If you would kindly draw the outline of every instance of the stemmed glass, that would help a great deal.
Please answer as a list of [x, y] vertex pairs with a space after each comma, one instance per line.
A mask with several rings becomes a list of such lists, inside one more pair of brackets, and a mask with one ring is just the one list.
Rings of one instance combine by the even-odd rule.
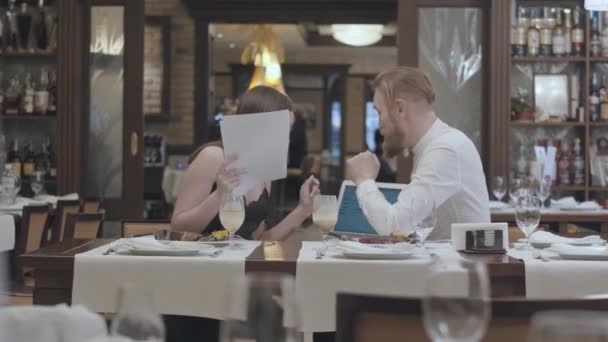
[[541, 200], [541, 206], [545, 206], [548, 198], [551, 196], [552, 186], [552, 181], [550, 177], [546, 177], [542, 178], [539, 184], [538, 196]]
[[324, 253], [327, 249], [327, 235], [334, 229], [338, 219], [338, 215], [339, 205], [336, 196], [330, 195], [315, 195], [313, 199], [313, 222], [322, 234], [322, 250]]
[[238, 196], [233, 193], [225, 196], [222, 200], [219, 212], [220, 221], [225, 230], [230, 234], [229, 239], [229, 247], [231, 248], [235, 246], [234, 241], [234, 235], [242, 225], [245, 219], [245, 205], [243, 196]]
[[514, 204], [518, 203], [517, 202], [518, 197], [522, 195], [522, 193], [524, 190], [524, 185], [522, 180], [518, 178], [512, 178], [511, 181], [509, 191], [510, 201]]
[[423, 317], [424, 326], [428, 336], [434, 341], [479, 341], [485, 333], [491, 315], [489, 280], [485, 264], [465, 259], [445, 259], [435, 258], [425, 274], [425, 296], [422, 301]]
[[516, 221], [517, 225], [523, 232], [526, 238], [526, 249], [530, 249], [530, 243], [529, 239], [531, 235], [537, 228], [540, 222], [540, 216], [541, 202], [539, 198], [534, 196], [522, 196], [517, 201], [515, 211]]
[[31, 181], [30, 186], [34, 194], [34, 198], [36, 198], [44, 189], [44, 175], [43, 171], [37, 170], [39, 171], [35, 171], [35, 175], [32, 177]]
[[498, 176], [493, 178], [492, 183], [492, 191], [498, 202], [502, 201], [502, 200], [506, 193], [507, 189], [506, 182], [504, 178], [500, 176]]
[[111, 336], [118, 336], [127, 337], [134, 341], [149, 342], [161, 342], [165, 340], [165, 329], [163, 321], [160, 315], [155, 311], [152, 303], [153, 297], [151, 294], [141, 289], [137, 289], [132, 286], [127, 284], [119, 288], [118, 293], [118, 305], [117, 312], [111, 323], [110, 332]]
[[220, 341], [227, 342], [247, 341], [256, 342], [292, 342], [301, 341], [302, 337], [298, 331], [299, 321], [295, 297], [295, 287], [293, 277], [285, 275], [257, 273], [239, 276], [231, 283], [225, 316], [220, 328]]

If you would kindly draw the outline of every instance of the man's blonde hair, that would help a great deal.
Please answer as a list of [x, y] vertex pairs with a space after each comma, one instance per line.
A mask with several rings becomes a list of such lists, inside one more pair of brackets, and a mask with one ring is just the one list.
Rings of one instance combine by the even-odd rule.
[[373, 83], [374, 91], [380, 91], [384, 97], [389, 109], [398, 95], [406, 95], [413, 96], [414, 100], [423, 99], [430, 105], [434, 103], [435, 99], [435, 92], [431, 82], [427, 74], [418, 68], [408, 67], [397, 67], [397, 68], [380, 73], [375, 79]]

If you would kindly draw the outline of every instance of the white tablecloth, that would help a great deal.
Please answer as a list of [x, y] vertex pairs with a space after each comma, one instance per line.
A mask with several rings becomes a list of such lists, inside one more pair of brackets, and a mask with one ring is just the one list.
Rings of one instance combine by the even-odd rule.
[[510, 249], [508, 255], [515, 258], [523, 260], [525, 265], [526, 295], [529, 298], [538, 299], [573, 298], [596, 294], [604, 294], [608, 293], [608, 262], [604, 261], [587, 261], [561, 260], [557, 257], [551, 257], [550, 252], [543, 252], [543, 256], [547, 257], [550, 261], [544, 261], [533, 258], [532, 251]]
[[15, 218], [11, 215], [0, 215], [0, 252], [3, 252], [13, 250], [15, 246]]
[[[296, 295], [301, 314], [301, 329], [305, 332], [324, 332], [335, 331], [335, 309], [337, 293], [345, 293], [372, 294], [392, 296], [422, 296], [424, 292], [424, 272], [431, 259], [427, 257], [397, 261], [377, 260], [360, 260], [346, 259], [336, 252], [328, 251], [323, 259], [317, 259], [314, 249], [320, 247], [320, 242], [308, 242], [304, 241], [297, 261], [296, 284]], [[450, 258], [457, 259], [461, 258], [457, 252], [453, 250], [449, 244], [438, 244], [428, 243], [429, 247], [442, 258]]]
[[180, 183], [182, 178], [186, 171], [183, 169], [175, 169], [171, 167], [165, 167], [163, 175], [162, 185], [162, 189], [164, 193], [167, 203], [175, 203], [179, 190]]
[[120, 287], [127, 283], [142, 291], [153, 294], [154, 308], [162, 314], [194, 316], [218, 319], [223, 318], [230, 284], [235, 277], [244, 275], [245, 269], [245, 260], [260, 243], [259, 241], [239, 241], [239, 249], [225, 249], [219, 257], [213, 258], [207, 256], [187, 257], [171, 257], [116, 255], [102, 255], [109, 249], [107, 245], [76, 256], [73, 283], [72, 304], [81, 304], [96, 312], [110, 313], [115, 312], [117, 292]]
[[0, 213], [9, 214], [15, 214], [20, 215], [22, 211], [24, 206], [34, 205], [38, 205], [51, 204], [54, 208], [56, 205], [58, 200], [78, 200], [79, 198], [78, 194], [71, 194], [63, 196], [43, 195], [34, 198], [18, 197], [17, 198], [14, 204], [0, 204]]

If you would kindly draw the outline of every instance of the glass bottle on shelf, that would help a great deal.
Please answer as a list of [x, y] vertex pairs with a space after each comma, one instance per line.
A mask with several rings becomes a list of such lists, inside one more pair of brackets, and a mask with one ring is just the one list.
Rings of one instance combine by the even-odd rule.
[[49, 104], [49, 93], [48, 88], [49, 84], [48, 77], [48, 72], [45, 68], [41, 69], [40, 80], [36, 89], [34, 96], [34, 113], [42, 115], [46, 115], [48, 110]]
[[46, 174], [49, 172], [50, 168], [50, 162], [48, 150], [47, 143], [43, 143], [40, 148], [40, 152], [36, 159], [36, 170], [41, 170]]
[[600, 119], [603, 121], [608, 120], [608, 87], [607, 89], [608, 83], [608, 78], [605, 74], [602, 77], [602, 84], [599, 92], [600, 102]]
[[602, 17], [601, 38], [601, 53], [603, 57], [608, 57], [608, 12], [599, 12]]
[[531, 57], [535, 57], [539, 55], [540, 51], [540, 32], [536, 24], [538, 21], [538, 13], [536, 8], [531, 8], [531, 24], [527, 32], [527, 55]]
[[36, 18], [35, 23], [35, 36], [36, 46], [37, 50], [42, 51], [46, 51], [48, 47], [47, 19], [47, 17], [44, 6], [44, 0], [38, 0], [38, 9]]
[[581, 139], [577, 137], [574, 141], [575, 145], [574, 146], [574, 155], [575, 155], [573, 163], [574, 175], [573, 179], [575, 185], [582, 185], [585, 183], [584, 174], [584, 166], [585, 164], [583, 156], [582, 158], [581, 143]]
[[565, 51], [565, 55], [569, 56], [572, 52], [572, 14], [571, 9], [567, 8], [566, 7], [563, 11], [564, 21], [564, 39]]
[[526, 9], [520, 6], [518, 12], [517, 25], [515, 29], [514, 45], [513, 50], [513, 55], [519, 57], [525, 56], [526, 52], [526, 41], [527, 37], [526, 36], [529, 25], [526, 23], [530, 21], [526, 19]]
[[591, 24], [591, 41], [590, 50], [591, 56], [596, 57], [600, 56], [602, 52], [601, 45], [601, 40], [599, 28], [599, 12], [595, 11], [590, 12]]
[[550, 24], [550, 7], [543, 7], [543, 22], [540, 31], [540, 54], [543, 56], [552, 56], [552, 35], [553, 33]]
[[32, 17], [29, 11], [28, 5], [26, 1], [22, 1], [20, 11], [17, 17], [17, 24], [19, 36], [20, 49], [23, 51], [30, 51], [30, 34], [32, 22]]
[[11, 165], [11, 169], [13, 173], [19, 176], [21, 175], [21, 170], [22, 162], [21, 157], [19, 153], [19, 148], [18, 141], [16, 138], [13, 142], [11, 151], [8, 154], [7, 158], [7, 162]]
[[569, 143], [565, 138], [561, 143], [561, 148], [560, 159], [558, 163], [558, 175], [561, 185], [571, 185], [570, 176], [570, 164], [569, 159], [570, 152]]
[[553, 44], [553, 54], [556, 56], [562, 56], [566, 55], [566, 48], [565, 29], [563, 25], [561, 11], [556, 11], [555, 14], [556, 15], [555, 22], [555, 26], [553, 29], [552, 46]]
[[577, 6], [574, 11], [573, 20], [574, 27], [573, 25], [571, 36], [572, 36], [572, 54], [576, 56], [584, 56], [584, 31], [582, 23], [582, 14], [581, 10], [579, 6]]
[[22, 114], [27, 115], [32, 115], [34, 111], [34, 93], [35, 95], [34, 88], [32, 82], [32, 77], [30, 73], [26, 74], [25, 86], [22, 99]]
[[4, 50], [5, 46], [5, 17], [1, 15], [0, 16], [0, 52], [2, 52]]
[[49, 170], [48, 174], [49, 178], [53, 178], [53, 179], [57, 177], [57, 164], [54, 148], [50, 139], [51, 138], [48, 138], [47, 143], [47, 150], [49, 161]]
[[528, 176], [528, 161], [526, 157], [525, 145], [522, 143], [520, 146], [519, 158], [517, 162], [517, 177], [521, 179], [523, 179]]
[[[0, 72], [0, 115], [3, 115], [4, 111], [4, 95], [3, 78], [3, 74], [4, 73]], [[2, 165], [5, 163], [1, 161], [0, 160], [0, 165]]]
[[594, 71], [592, 74], [592, 79], [591, 90], [589, 98], [589, 103], [590, 117], [591, 121], [598, 121], [600, 112], [600, 104], [599, 89], [600, 87], [598, 74]]
[[33, 145], [31, 141], [30, 142], [27, 146], [26, 144], [23, 154], [23, 171], [22, 173], [24, 177], [33, 177], [35, 173], [35, 157], [33, 151]]
[[7, 10], [5, 14], [5, 22], [7, 34], [6, 41], [6, 50], [9, 52], [16, 51], [18, 48], [18, 36], [17, 19], [17, 15], [15, 7], [15, 0], [9, 0], [9, 5]]
[[49, 95], [48, 106], [48, 114], [51, 115], [56, 115], [57, 113], [57, 78], [56, 71], [52, 71], [50, 74], [49, 84], [48, 91]]
[[20, 110], [21, 100], [21, 90], [17, 76], [14, 76], [11, 80], [6, 92], [4, 101], [5, 103], [5, 108], [4, 115], [18, 115]]

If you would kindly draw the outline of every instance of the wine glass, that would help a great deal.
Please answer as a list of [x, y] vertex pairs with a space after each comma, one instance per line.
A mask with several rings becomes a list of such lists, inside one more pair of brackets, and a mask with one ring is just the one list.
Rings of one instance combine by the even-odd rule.
[[434, 341], [479, 341], [485, 333], [489, 321], [491, 312], [489, 282], [488, 274], [484, 264], [466, 259], [444, 259], [436, 258], [425, 273], [425, 295], [422, 300], [423, 318], [424, 326], [428, 336]]
[[116, 314], [111, 322], [110, 331], [111, 336], [117, 336], [128, 337], [134, 341], [149, 342], [161, 342], [165, 340], [165, 329], [163, 321], [160, 315], [155, 311], [152, 303], [153, 297], [151, 293], [140, 288], [136, 288], [129, 284], [125, 284], [118, 289], [118, 302]]
[[608, 316], [605, 312], [601, 312], [574, 310], [554, 311], [542, 311], [535, 314], [532, 318], [528, 341], [543, 342], [590, 341], [604, 341], [608, 340], [608, 327], [606, 323], [608, 320]]
[[293, 277], [287, 275], [264, 273], [255, 273], [239, 276], [231, 283], [224, 320], [221, 322], [220, 333], [220, 341], [227, 342], [247, 341], [256, 342], [290, 342], [301, 341], [301, 333], [298, 333], [299, 321], [295, 297], [295, 287]]
[[[437, 224], [437, 220], [436, 209], [434, 203], [434, 201], [426, 199], [422, 199], [423, 208], [432, 208], [431, 209], [430, 213], [421, 221], [417, 223], [413, 221], [414, 219], [412, 214], [410, 217], [410, 222], [415, 232], [418, 237], [419, 243], [418, 245], [425, 251], [428, 251], [425, 245], [425, 241], [435, 228]], [[413, 212], [415, 212], [415, 201], [412, 197], [411, 204], [411, 208], [413, 208]], [[418, 210], [423, 209], [422, 208], [418, 208]]]
[[35, 171], [35, 173], [34, 177], [32, 177], [31, 181], [30, 186], [34, 194], [34, 198], [36, 198], [44, 189], [44, 173], [41, 171]]
[[540, 216], [541, 202], [539, 198], [535, 196], [523, 196], [518, 199], [516, 204], [515, 213], [517, 226], [522, 230], [526, 238], [526, 248], [529, 249], [530, 245], [529, 239], [531, 235], [537, 228], [540, 222]]
[[493, 178], [492, 183], [492, 191], [494, 195], [499, 202], [502, 201], [502, 200], [506, 193], [507, 189], [506, 182], [504, 178], [505, 177], [498, 176]]
[[545, 207], [547, 200], [551, 195], [552, 187], [552, 181], [550, 177], [543, 177], [540, 182], [539, 185], [538, 196], [541, 200], [541, 205]]
[[512, 178], [511, 181], [509, 191], [510, 201], [514, 204], [516, 203], [519, 196], [521, 196], [524, 189], [524, 185], [522, 180], [518, 178]]
[[336, 196], [330, 195], [315, 195], [313, 199], [313, 222], [322, 234], [322, 250], [326, 252], [327, 246], [326, 242], [328, 234], [334, 229], [337, 222], [339, 208]]
[[230, 194], [223, 197], [219, 213], [220, 221], [225, 230], [230, 234], [229, 239], [229, 247], [234, 247], [234, 235], [242, 225], [245, 219], [245, 208], [243, 196], [238, 196], [234, 194]]

